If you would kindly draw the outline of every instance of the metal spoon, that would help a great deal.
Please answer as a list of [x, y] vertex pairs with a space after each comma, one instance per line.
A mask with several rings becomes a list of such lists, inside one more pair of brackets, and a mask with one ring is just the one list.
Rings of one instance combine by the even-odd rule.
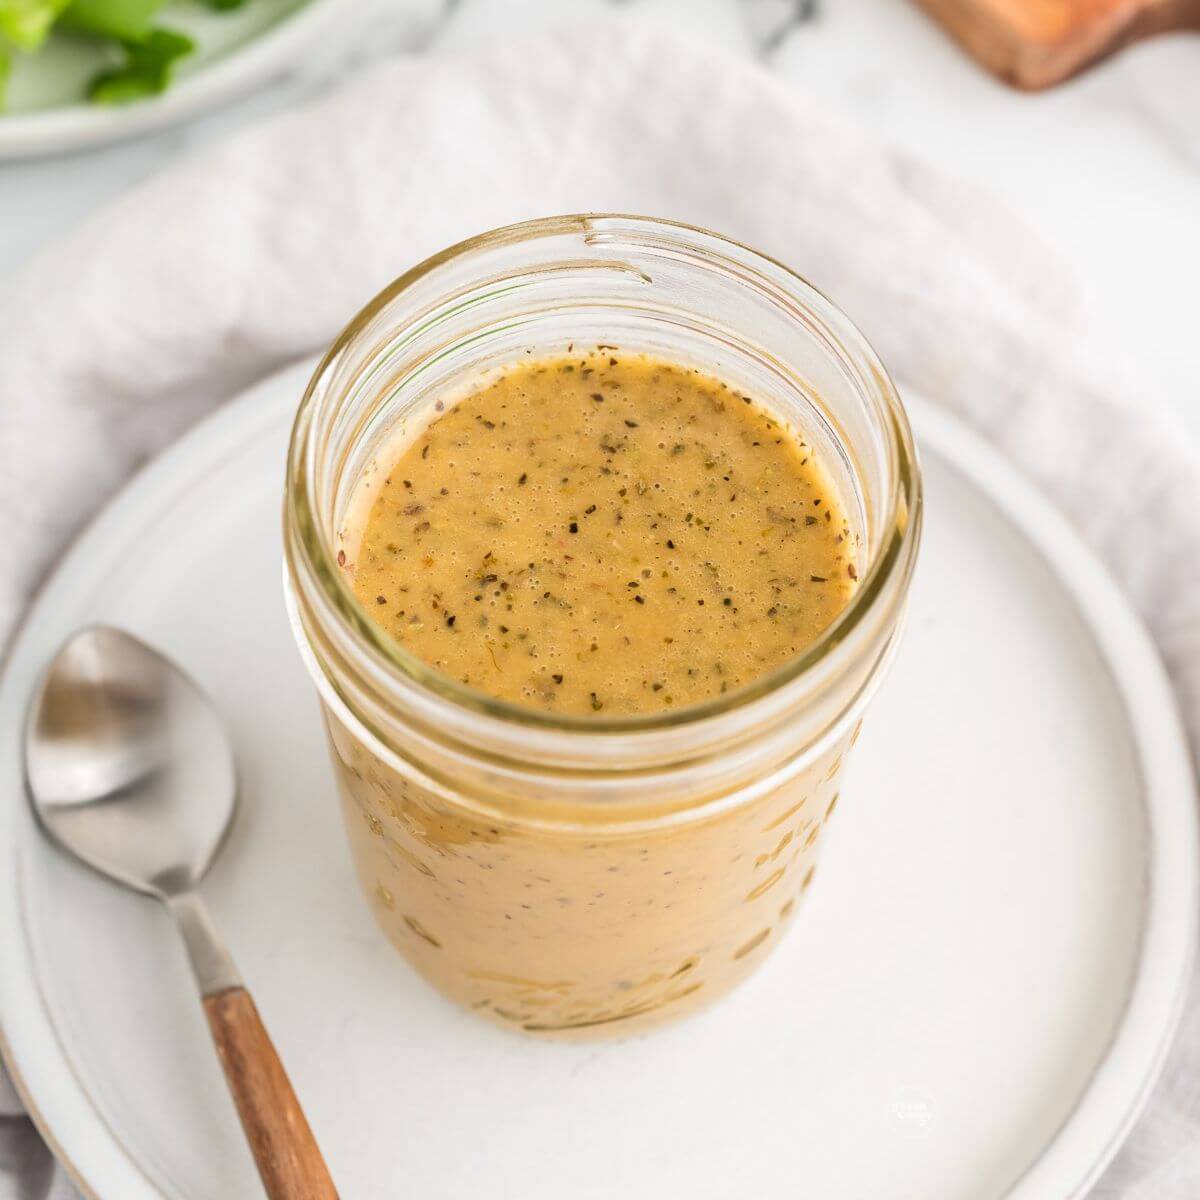
[[44, 829], [56, 842], [103, 875], [163, 902], [174, 918], [189, 955], [215, 1045], [264, 1186], [270, 1200], [336, 1200], [337, 1192], [289, 1081], [252, 1000], [194, 889], [218, 852], [236, 809], [235, 767], [227, 735], [206, 697], [176, 666], [143, 642], [115, 628], [91, 627], [72, 636], [53, 660], [32, 702], [25, 743], [27, 784], [33, 807]]

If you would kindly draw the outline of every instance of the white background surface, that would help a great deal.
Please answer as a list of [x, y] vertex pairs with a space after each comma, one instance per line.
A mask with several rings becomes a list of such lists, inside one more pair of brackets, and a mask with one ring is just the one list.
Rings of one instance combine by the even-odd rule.
[[[1200, 337], [1196, 336], [1200, 271], [1200, 36], [1179, 33], [1145, 43], [1053, 92], [1031, 96], [1015, 93], [979, 71], [909, 0], [821, 0], [813, 16], [789, 23], [788, 16], [810, 6], [785, 0], [627, 0], [618, 7], [656, 12], [743, 54], [757, 55], [781, 78], [892, 143], [914, 151], [940, 168], [983, 182], [1036, 230], [1077, 280], [1094, 323], [1144, 402], [1178, 413], [1194, 438], [1200, 439]], [[200, 145], [325, 90], [379, 54], [489, 37], [573, 9], [588, 17], [607, 6], [599, 0], [458, 0], [360, 0], [355, 25], [304, 57], [287, 78], [196, 122], [126, 144], [61, 159], [0, 166], [0, 280], [7, 278], [44, 244], [72, 228], [95, 209]]]
[[[761, 56], [782, 81], [871, 130], [884, 141], [913, 150], [939, 169], [981, 181], [1033, 228], [1079, 283], [1100, 336], [1096, 341], [1112, 349], [1114, 375], [1130, 365], [1136, 401], [1178, 414], [1194, 439], [1200, 436], [1200, 339], [1195, 338], [1195, 283], [1200, 265], [1200, 38], [1187, 34], [1147, 43], [1054, 93], [1030, 98], [1008, 91], [981, 73], [905, 0], [825, 0], [818, 15], [791, 28], [770, 52], [762, 56], [763, 32], [796, 6], [780, 0], [629, 0], [620, 7], [658, 10], [735, 52]], [[95, 209], [201, 145], [324, 90], [381, 53], [478, 38], [570, 8], [592, 13], [605, 5], [599, 0], [462, 0], [444, 20], [441, 0], [359, 0], [363, 27], [305, 57], [289, 78], [200, 122], [122, 146], [65, 159], [0, 167], [0, 286], [43, 245], [71, 229]], [[1191, 1109], [1190, 1087], [1178, 1096], [1184, 1113]]]

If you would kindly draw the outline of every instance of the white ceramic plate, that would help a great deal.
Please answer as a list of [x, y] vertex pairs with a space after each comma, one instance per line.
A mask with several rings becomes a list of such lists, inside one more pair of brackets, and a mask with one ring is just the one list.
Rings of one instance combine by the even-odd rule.
[[34, 678], [63, 638], [86, 621], [118, 622], [165, 649], [200, 681], [228, 715], [239, 745], [243, 806], [232, 840], [204, 888], [266, 1016], [344, 1195], [358, 1200], [511, 1196], [580, 1200], [820, 1196], [824, 1200], [1066, 1199], [1083, 1193], [1126, 1133], [1158, 1071], [1176, 1020], [1196, 933], [1197, 867], [1194, 797], [1183, 738], [1159, 660], [1111, 581], [1053, 510], [979, 440], [923, 404], [912, 405], [927, 471], [928, 525], [906, 642], [864, 728], [818, 883], [784, 945], [743, 988], [708, 1012], [644, 1037], [584, 1046], [536, 1042], [490, 1026], [440, 1000], [383, 942], [351, 878], [313, 693], [291, 642], [280, 593], [279, 509], [286, 429], [309, 369], [305, 364], [270, 379], [196, 429], [133, 482], [67, 556], [19, 634], [0, 691], [0, 1016], [9, 1054], [32, 1110], [89, 1195], [111, 1200], [221, 1200], [259, 1194], [174, 934], [157, 908], [86, 873], [44, 843], [28, 814], [19, 780], [19, 735]]
[[180, 63], [171, 87], [158, 97], [122, 106], [93, 105], [81, 101], [88, 81], [102, 63], [94, 46], [57, 38], [35, 56], [14, 56], [6, 111], [0, 113], [0, 161], [55, 153], [103, 144], [170, 125], [232, 98], [287, 70], [315, 42], [352, 11], [354, 0], [250, 0], [242, 8], [229, 12], [206, 11], [195, 4], [177, 3], [164, 11], [163, 23], [191, 34], [198, 50]]

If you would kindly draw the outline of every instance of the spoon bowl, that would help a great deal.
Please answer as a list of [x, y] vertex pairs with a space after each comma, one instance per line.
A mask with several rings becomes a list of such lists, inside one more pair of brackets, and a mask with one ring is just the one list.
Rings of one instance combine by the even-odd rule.
[[215, 711], [191, 679], [150, 646], [123, 631], [98, 625], [78, 632], [59, 650], [33, 701], [26, 741], [26, 774], [35, 812], [49, 835], [90, 867], [136, 890], [163, 898], [191, 890], [208, 870], [229, 829], [236, 810], [235, 768], [229, 740]]

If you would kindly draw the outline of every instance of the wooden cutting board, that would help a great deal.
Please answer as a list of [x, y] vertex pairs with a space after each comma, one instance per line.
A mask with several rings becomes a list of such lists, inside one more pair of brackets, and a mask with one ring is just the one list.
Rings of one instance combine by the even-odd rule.
[[1131, 42], [1165, 31], [1189, 29], [1200, 30], [1200, 0], [917, 0], [978, 61], [1005, 82], [1022, 89], [1039, 90], [1061, 82]]

